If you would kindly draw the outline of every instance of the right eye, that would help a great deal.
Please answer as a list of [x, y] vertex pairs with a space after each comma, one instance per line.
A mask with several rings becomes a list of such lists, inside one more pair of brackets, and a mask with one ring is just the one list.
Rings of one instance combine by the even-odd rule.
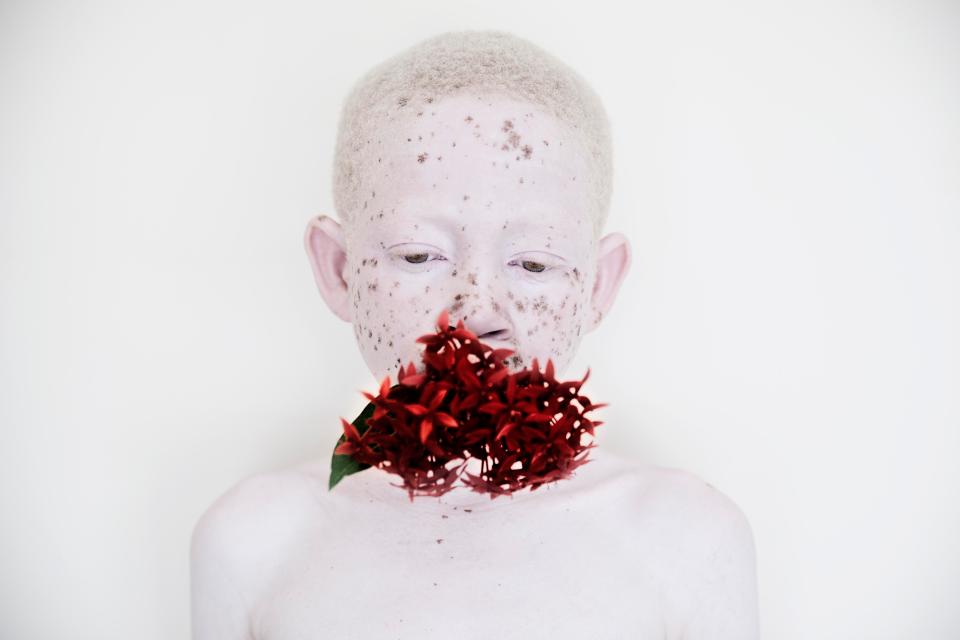
[[414, 264], [419, 264], [427, 261], [429, 254], [424, 252], [420, 253], [402, 254], [402, 257], [408, 262]]
[[401, 268], [407, 268], [409, 271], [412, 266], [417, 272], [431, 267], [431, 263], [445, 260], [439, 250], [435, 251], [425, 247], [413, 246], [415, 247], [401, 247], [395, 250], [393, 255]]

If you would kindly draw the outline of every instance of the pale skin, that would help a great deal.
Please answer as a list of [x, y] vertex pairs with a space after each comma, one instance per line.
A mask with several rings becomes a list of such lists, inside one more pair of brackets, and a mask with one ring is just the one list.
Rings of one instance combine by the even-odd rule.
[[[191, 556], [192, 627], [194, 640], [286, 640], [294, 638], [593, 638], [750, 640], [759, 637], [754, 539], [746, 517], [733, 501], [691, 473], [624, 460], [598, 445], [572, 478], [496, 500], [460, 487], [440, 498], [409, 498], [396, 477], [375, 468], [352, 475], [328, 492], [329, 452], [295, 468], [248, 477], [218, 499], [199, 520], [193, 532]], [[630, 265], [630, 245], [622, 234], [593, 235], [584, 157], [566, 127], [540, 109], [507, 97], [449, 96], [382, 126], [361, 179], [371, 192], [366, 207], [345, 227], [326, 215], [309, 220], [304, 242], [321, 295], [335, 315], [352, 324], [363, 358], [378, 381], [411, 361], [420, 366], [415, 338], [433, 331], [438, 312], [445, 308], [489, 345], [514, 349], [513, 369], [552, 359], [561, 378], [584, 334], [597, 328], [611, 306]]]

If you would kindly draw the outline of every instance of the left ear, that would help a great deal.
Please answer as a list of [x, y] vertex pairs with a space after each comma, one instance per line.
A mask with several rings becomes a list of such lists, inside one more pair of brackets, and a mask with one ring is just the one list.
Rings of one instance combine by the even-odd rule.
[[600, 240], [598, 248], [597, 269], [591, 300], [591, 312], [585, 328], [585, 333], [590, 332], [597, 327], [612, 305], [620, 286], [628, 271], [631, 263], [631, 251], [628, 239], [622, 233], [614, 232], [606, 235]]

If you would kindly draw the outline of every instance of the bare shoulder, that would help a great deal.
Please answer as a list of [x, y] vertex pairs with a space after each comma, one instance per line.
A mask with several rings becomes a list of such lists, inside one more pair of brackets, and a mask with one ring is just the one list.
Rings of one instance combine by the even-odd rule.
[[316, 474], [322, 473], [322, 463], [311, 463], [285, 469], [253, 474], [239, 481], [212, 502], [194, 525], [191, 538], [191, 564], [194, 569], [214, 563], [253, 596], [254, 584], [263, 582], [265, 576], [283, 560], [285, 549], [303, 535], [305, 529], [316, 523], [318, 514], [323, 510], [323, 485], [317, 485]]
[[648, 479], [649, 490], [646, 494], [645, 504], [654, 508], [663, 515], [671, 515], [697, 532], [706, 535], [714, 534], [723, 529], [732, 529], [741, 534], [748, 534], [750, 530], [749, 522], [741, 507], [729, 496], [694, 473], [674, 468], [652, 466], [645, 468]]
[[643, 536], [647, 551], [654, 550], [648, 557], [649, 566], [660, 574], [664, 582], [665, 614], [671, 629], [682, 631], [682, 637], [690, 639], [709, 638], [757, 638], [757, 619], [756, 564], [754, 535], [746, 514], [733, 499], [695, 474], [679, 469], [638, 464], [633, 471], [631, 510], [636, 534]]
[[744, 511], [732, 498], [694, 473], [679, 469], [648, 464], [608, 455], [609, 485], [618, 504], [627, 507], [620, 511], [632, 525], [628, 529], [660, 549], [659, 557], [669, 564], [671, 572], [702, 573], [706, 565], [722, 557], [737, 556], [737, 561], [753, 563], [754, 539], [752, 528]]

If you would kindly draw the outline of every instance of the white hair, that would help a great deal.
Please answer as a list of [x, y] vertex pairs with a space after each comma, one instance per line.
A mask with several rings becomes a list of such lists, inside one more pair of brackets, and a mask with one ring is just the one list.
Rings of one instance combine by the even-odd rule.
[[609, 120], [599, 97], [578, 73], [554, 56], [527, 40], [499, 30], [466, 30], [446, 33], [428, 38], [373, 67], [354, 84], [342, 106], [335, 148], [333, 179], [334, 206], [343, 221], [350, 221], [360, 208], [361, 193], [360, 172], [366, 146], [384, 115], [406, 107], [408, 102], [415, 102], [408, 108], [415, 109], [423, 100], [436, 100], [468, 90], [485, 90], [504, 94], [543, 108], [569, 128], [589, 156], [588, 182], [593, 194], [591, 216], [596, 237], [603, 227], [608, 213], [612, 188], [612, 152]]

